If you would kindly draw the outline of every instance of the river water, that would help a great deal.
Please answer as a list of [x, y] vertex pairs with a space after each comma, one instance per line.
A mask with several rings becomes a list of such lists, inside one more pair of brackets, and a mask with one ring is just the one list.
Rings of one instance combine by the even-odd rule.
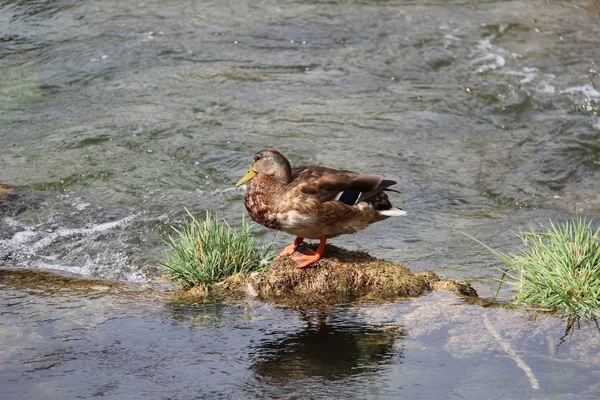
[[[139, 286], [156, 279], [169, 225], [181, 223], [186, 207], [199, 216], [211, 209], [235, 225], [244, 214], [243, 191], [233, 185], [246, 172], [253, 153], [263, 147], [278, 147], [294, 164], [311, 163], [378, 174], [397, 180], [401, 194], [391, 193], [392, 201], [409, 213], [406, 217], [381, 222], [356, 235], [334, 239], [335, 244], [422, 270], [431, 269], [443, 276], [469, 280], [483, 297], [493, 295], [499, 263], [461, 231], [504, 251], [515, 251], [519, 244], [513, 232], [534, 224], [571, 219], [578, 213], [597, 218], [600, 213], [600, 6], [597, 1], [207, 1], [56, 1], [0, 1], [0, 183], [21, 188], [15, 196], [0, 202], [0, 267], [12, 272], [0, 281], [2, 304], [0, 326], [0, 382], [11, 398], [328, 398], [597, 398], [599, 361], [583, 350], [595, 340], [586, 329], [554, 351], [564, 328], [559, 321], [528, 324], [529, 318], [513, 311], [488, 311], [466, 304], [455, 318], [440, 305], [460, 302], [437, 295], [389, 306], [341, 307], [320, 323], [319, 318], [252, 303], [183, 307], [137, 289], [62, 293], [35, 282], [50, 279], [40, 274], [25, 283], [11, 274], [24, 269], [111, 280]], [[523, 327], [523, 332], [499, 331], [516, 341], [517, 354], [529, 354], [540, 388], [536, 389], [489, 328], [507, 325]], [[262, 241], [273, 235], [258, 227]], [[292, 239], [280, 234], [280, 247]], [[416, 308], [424, 317], [409, 319]], [[478, 322], [458, 321], [468, 315]]]

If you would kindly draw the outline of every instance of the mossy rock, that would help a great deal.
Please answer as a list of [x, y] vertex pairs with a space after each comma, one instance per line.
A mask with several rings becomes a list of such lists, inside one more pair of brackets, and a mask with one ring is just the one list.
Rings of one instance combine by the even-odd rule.
[[179, 301], [188, 302], [204, 301], [222, 297], [240, 298], [250, 296], [262, 301], [297, 309], [321, 309], [349, 302], [386, 302], [405, 299], [422, 295], [431, 290], [448, 290], [458, 295], [476, 297], [478, 293], [466, 282], [440, 278], [434, 273], [429, 271], [414, 273], [404, 266], [375, 258], [364, 252], [346, 250], [329, 244], [325, 252], [325, 257], [310, 267], [298, 269], [289, 257], [280, 257], [262, 273], [246, 274], [236, 274], [221, 282], [211, 285], [208, 294], [201, 286], [175, 295]]
[[0, 200], [6, 200], [16, 195], [17, 189], [6, 185], [0, 184]]

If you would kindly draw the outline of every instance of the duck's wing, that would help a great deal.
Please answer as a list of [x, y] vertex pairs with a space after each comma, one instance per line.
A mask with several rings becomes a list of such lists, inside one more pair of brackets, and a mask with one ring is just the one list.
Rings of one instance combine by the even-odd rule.
[[384, 180], [382, 176], [361, 174], [351, 171], [339, 170], [323, 167], [308, 165], [296, 167], [292, 171], [292, 180], [291, 185], [308, 197], [316, 199], [321, 202], [325, 202], [338, 200], [347, 205], [354, 205], [360, 202], [365, 201], [375, 196], [397, 182], [390, 180]]

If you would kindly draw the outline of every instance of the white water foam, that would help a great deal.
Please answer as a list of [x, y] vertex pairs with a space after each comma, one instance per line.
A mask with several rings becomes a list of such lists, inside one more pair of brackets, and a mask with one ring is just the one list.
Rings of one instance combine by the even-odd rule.
[[479, 41], [472, 56], [480, 55], [471, 61], [471, 65], [475, 66], [476, 68], [475, 72], [482, 73], [492, 70], [500, 69], [506, 65], [506, 61], [505, 56], [509, 54], [507, 51], [496, 47], [490, 44], [494, 37], [492, 36]]
[[563, 93], [568, 94], [572, 94], [579, 95], [583, 96], [584, 100], [590, 101], [591, 100], [596, 100], [600, 99], [600, 92], [596, 89], [590, 84], [586, 84], [581, 86], [571, 87], [564, 90]]
[[[110, 242], [103, 243], [97, 238], [128, 226], [140, 216], [132, 215], [118, 220], [99, 224], [84, 228], [60, 228], [53, 230], [45, 229], [39, 226], [28, 226], [12, 218], [6, 217], [2, 220], [2, 225], [12, 230], [18, 230], [8, 239], [0, 240], [0, 259], [5, 259], [17, 266], [36, 269], [57, 270], [90, 277], [92, 276], [113, 279], [123, 279], [134, 282], [146, 282], [148, 279], [130, 265], [127, 255], [123, 251], [111, 247]], [[90, 250], [94, 252], [94, 256], [90, 255]]]
[[498, 69], [505, 66], [506, 62], [505, 58], [498, 54], [492, 53], [479, 58], [472, 61], [472, 64], [475, 65], [483, 64], [476, 68], [476, 73], [483, 73], [492, 70]]
[[[559, 89], [565, 82], [558, 82], [554, 74], [541, 72], [538, 68], [523, 66], [514, 68], [512, 61], [524, 59], [521, 55], [506, 50], [494, 44], [494, 39], [498, 36], [493, 34], [477, 42], [471, 53], [471, 65], [474, 69], [474, 73], [480, 74], [493, 71], [497, 74], [515, 78], [508, 81], [515, 86], [525, 87], [533, 93], [537, 92], [543, 96], [565, 95], [572, 97], [580, 108], [592, 111], [597, 109], [596, 102], [600, 101], [600, 91], [591, 84], [570, 87], [563, 90]], [[501, 34], [506, 27], [500, 27]]]
[[64, 229], [59, 229], [48, 234], [35, 243], [31, 244], [31, 250], [36, 251], [46, 247], [60, 238], [65, 238], [77, 236], [87, 236], [108, 231], [120, 227], [127, 225], [134, 220], [135, 216], [130, 216], [120, 220], [105, 223], [94, 226], [90, 228]]

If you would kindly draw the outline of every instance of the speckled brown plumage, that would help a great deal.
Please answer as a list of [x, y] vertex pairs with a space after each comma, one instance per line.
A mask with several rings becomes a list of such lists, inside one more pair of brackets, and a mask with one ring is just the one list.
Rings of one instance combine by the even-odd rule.
[[[392, 206], [384, 190], [397, 183], [390, 180], [384, 180], [379, 176], [360, 174], [355, 172], [310, 165], [300, 166], [292, 169], [287, 159], [275, 149], [264, 149], [256, 153], [247, 175], [239, 181], [238, 185], [248, 182], [245, 198], [246, 210], [254, 221], [268, 228], [282, 231], [297, 236], [296, 242], [289, 248], [284, 249], [284, 254], [292, 254], [303, 238], [320, 239], [322, 244], [317, 252], [319, 258], [327, 238], [358, 232], [372, 223], [386, 219], [391, 216], [402, 216], [404, 212]], [[298, 266], [306, 266], [308, 261], [304, 259]]]

